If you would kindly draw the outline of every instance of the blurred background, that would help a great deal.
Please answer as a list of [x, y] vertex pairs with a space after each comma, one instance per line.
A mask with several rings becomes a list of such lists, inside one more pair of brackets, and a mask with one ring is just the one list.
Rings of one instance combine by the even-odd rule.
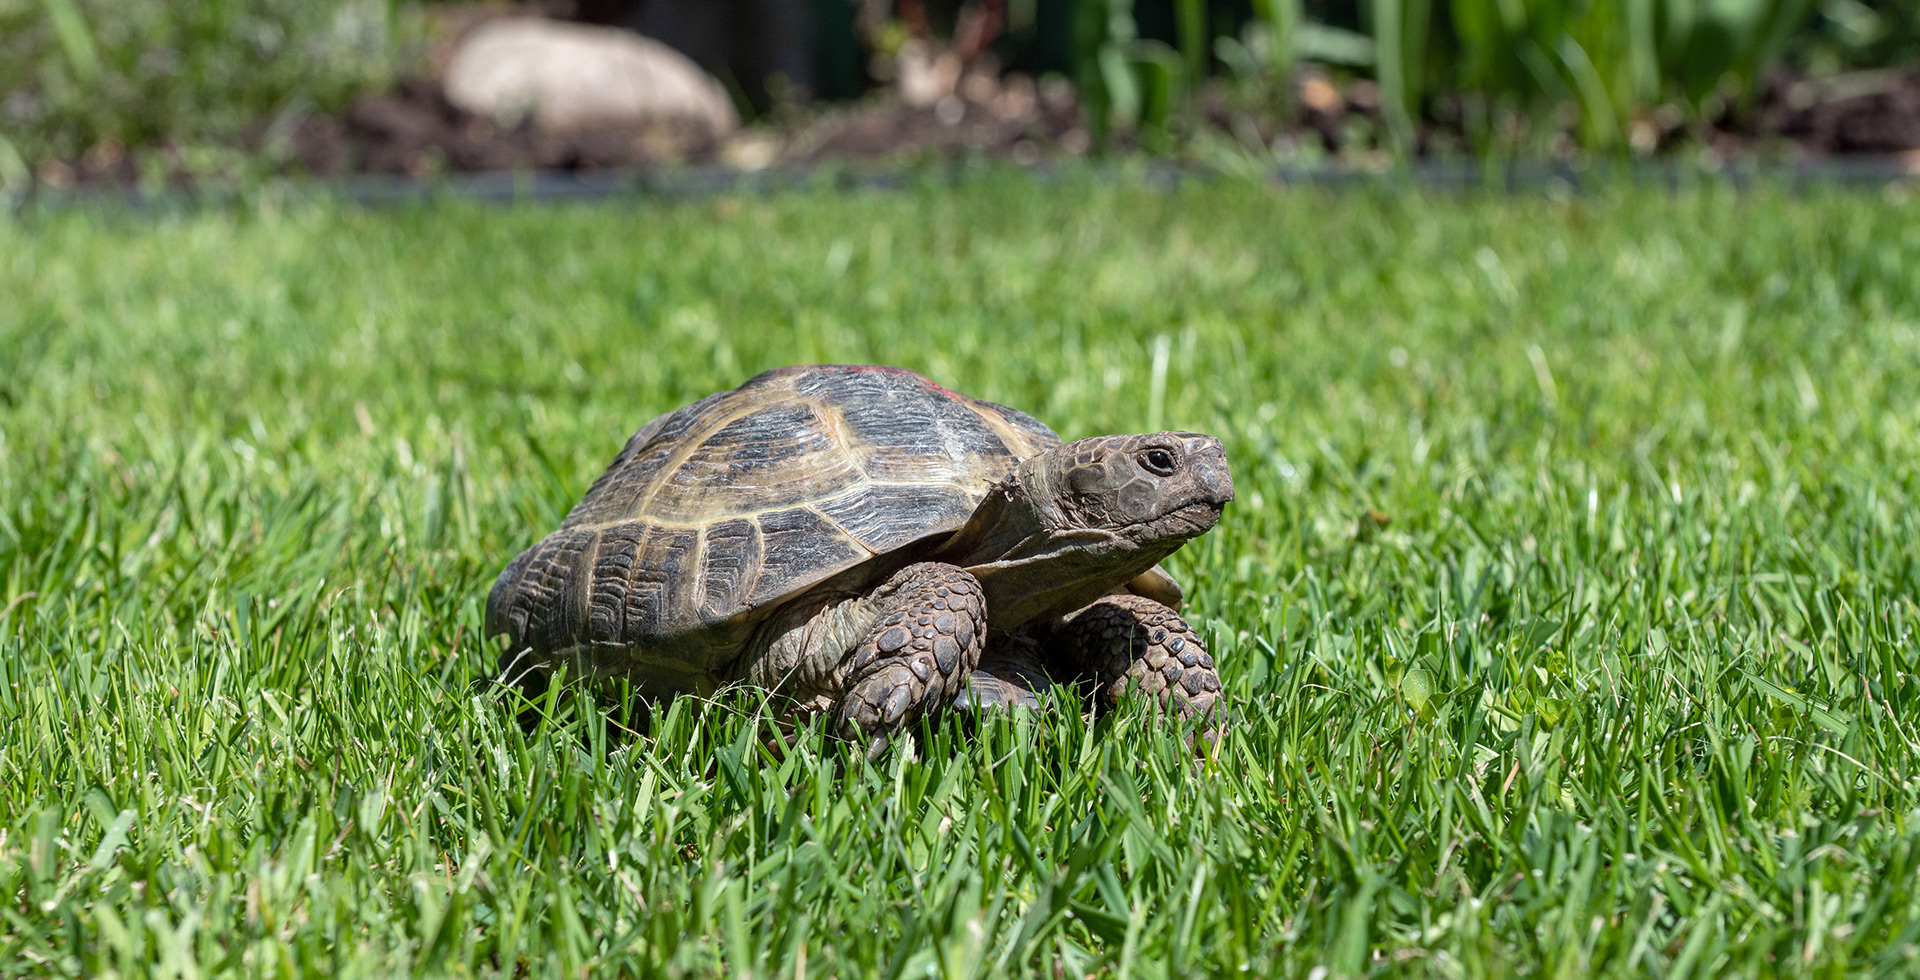
[[393, 0], [0, 0], [0, 188], [151, 185], [215, 178], [710, 164], [749, 169], [842, 162], [975, 158], [1030, 164], [1105, 153], [1143, 153], [1220, 166], [1312, 165], [1377, 167], [1416, 157], [1590, 158], [1671, 156], [1711, 164], [1742, 154], [1773, 160], [1872, 154], [1915, 165], [1920, 136], [1920, 0], [614, 0], [480, 4]]

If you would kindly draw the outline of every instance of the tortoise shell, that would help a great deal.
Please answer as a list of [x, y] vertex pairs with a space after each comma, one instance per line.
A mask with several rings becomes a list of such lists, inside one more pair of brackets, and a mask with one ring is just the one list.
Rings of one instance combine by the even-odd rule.
[[593, 675], [623, 670], [708, 675], [738, 652], [756, 626], [788, 601], [827, 583], [857, 591], [962, 527], [991, 486], [1008, 474], [1016, 461], [1061, 442], [1050, 428], [1021, 412], [954, 392], [904, 368], [810, 365], [777, 369], [655, 419], [639, 430], [553, 533], [521, 554], [501, 573], [488, 596], [487, 635], [506, 633], [512, 650], [575, 656]]

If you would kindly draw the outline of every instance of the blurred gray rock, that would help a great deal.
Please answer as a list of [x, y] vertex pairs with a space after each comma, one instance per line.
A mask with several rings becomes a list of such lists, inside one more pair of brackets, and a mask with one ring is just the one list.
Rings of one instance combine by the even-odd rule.
[[691, 60], [664, 44], [625, 30], [528, 18], [506, 18], [483, 22], [461, 39], [447, 67], [443, 84], [447, 99], [458, 108], [510, 127], [529, 117], [537, 129], [557, 135], [601, 129], [667, 130], [692, 141], [716, 142], [739, 127], [739, 116], [724, 87]]

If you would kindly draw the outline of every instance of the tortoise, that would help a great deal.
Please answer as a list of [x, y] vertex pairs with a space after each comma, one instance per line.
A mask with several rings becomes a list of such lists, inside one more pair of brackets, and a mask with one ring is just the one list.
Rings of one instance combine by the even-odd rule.
[[1213, 662], [1178, 611], [1182, 590], [1156, 563], [1216, 523], [1234, 491], [1220, 441], [1188, 431], [1102, 436], [1068, 443], [1026, 413], [957, 393], [903, 368], [831, 365], [778, 368], [655, 419], [637, 431], [555, 531], [519, 555], [502, 571], [487, 597], [486, 635], [506, 635], [501, 676], [539, 687], [554, 669], [655, 700], [743, 683], [771, 690], [798, 713], [830, 712], [837, 733], [878, 742], [939, 707], [1040, 706], [1053, 681], [1089, 681], [1096, 708], [1112, 707], [1135, 684], [1180, 715], [1205, 717], [1219, 707], [1220, 686]]

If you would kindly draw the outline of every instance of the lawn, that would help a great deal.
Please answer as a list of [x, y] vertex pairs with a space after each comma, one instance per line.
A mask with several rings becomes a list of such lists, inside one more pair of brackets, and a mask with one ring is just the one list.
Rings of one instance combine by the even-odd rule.
[[[1175, 189], [984, 176], [951, 188], [527, 208], [445, 205], [379, 212], [261, 200], [229, 210], [132, 215], [83, 208], [0, 223], [0, 975], [976, 976], [1409, 975], [1863, 974], [1920, 970], [1920, 517], [1920, 202], [1885, 193], [1614, 189], [1572, 199], [1277, 190], [1226, 182]], [[643, 421], [769, 366], [808, 361], [890, 362], [1036, 414], [1068, 436], [1180, 426], [1225, 440], [1239, 491], [1222, 524], [1171, 561], [1240, 715], [1211, 756], [1198, 757], [1148, 712], [932, 723], [874, 764], [813, 728], [783, 739], [749, 694], [675, 704], [646, 739], [621, 741], [570, 712], [528, 736], [469, 684], [492, 660], [478, 632], [486, 587], [507, 559], [551, 528]]]

